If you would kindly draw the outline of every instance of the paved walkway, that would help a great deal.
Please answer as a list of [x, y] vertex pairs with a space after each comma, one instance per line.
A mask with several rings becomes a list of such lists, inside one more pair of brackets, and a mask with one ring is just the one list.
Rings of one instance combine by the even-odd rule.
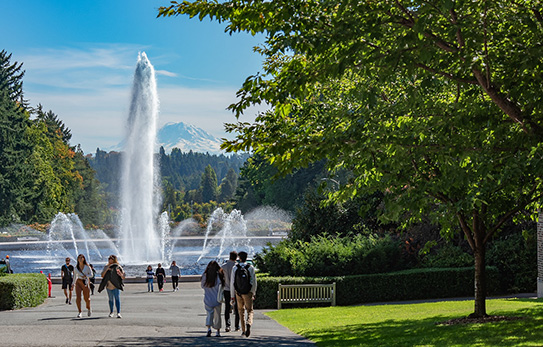
[[9, 311], [0, 311], [0, 340], [4, 346], [231, 346], [315, 346], [312, 342], [290, 331], [265, 315], [263, 310], [256, 310], [250, 338], [242, 337], [240, 332], [226, 332], [222, 329], [222, 337], [206, 337], [205, 314], [203, 303], [203, 292], [198, 282], [182, 282], [178, 292], [172, 292], [169, 281], [164, 288], [170, 291], [148, 293], [146, 283], [128, 283], [121, 295], [122, 319], [108, 317], [109, 309], [106, 291], [91, 296], [92, 316], [87, 318], [85, 309], [83, 318], [76, 319], [77, 311], [74, 297], [71, 305], [67, 305], [60, 285], [53, 284], [53, 298], [48, 298], [44, 304], [38, 307]]

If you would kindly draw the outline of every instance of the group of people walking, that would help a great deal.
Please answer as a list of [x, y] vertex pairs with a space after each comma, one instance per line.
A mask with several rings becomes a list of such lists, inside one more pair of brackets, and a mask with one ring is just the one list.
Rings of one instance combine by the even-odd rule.
[[[164, 288], [163, 288], [166, 281], [166, 273], [160, 262], [157, 267], [156, 271], [153, 271], [152, 265], [148, 265], [146, 272], [146, 281], [148, 285], [148, 292], [154, 292], [154, 278], [156, 278], [158, 286], [159, 292], [163, 292]], [[169, 269], [171, 273], [171, 278], [173, 290], [174, 292], [179, 290], [179, 284], [180, 268], [177, 266], [176, 261], [172, 261], [172, 263]]]
[[[94, 294], [96, 272], [92, 264], [89, 264], [83, 254], [79, 254], [77, 258], [77, 262], [75, 267], [70, 264], [71, 258], [65, 258], [65, 263], [61, 268], [62, 287], [66, 298], [66, 304], [72, 304], [72, 293], [75, 287], [76, 297], [76, 305], [78, 309], [77, 319], [82, 317], [82, 308], [81, 306], [82, 296], [85, 302], [88, 316], [92, 316], [91, 302], [90, 295]], [[102, 292], [105, 287], [108, 293], [110, 313], [109, 317], [114, 317], [114, 306], [116, 309], [117, 318], [121, 318], [120, 290], [123, 290], [123, 280], [125, 277], [124, 269], [119, 265], [115, 255], [108, 256], [108, 262], [104, 267], [101, 274], [102, 280], [97, 292]]]
[[257, 286], [257, 282], [254, 267], [247, 262], [248, 253], [231, 251], [228, 260], [225, 264], [221, 266], [214, 260], [209, 263], [201, 278], [201, 285], [204, 290], [204, 305], [206, 312], [206, 324], [208, 337], [212, 335], [212, 328], [216, 330], [215, 336], [220, 336], [220, 330], [222, 326], [221, 310], [223, 301], [225, 304], [225, 332], [231, 331], [231, 313], [234, 312], [234, 321], [235, 331], [239, 331], [241, 326], [242, 336], [249, 337], [251, 333], [254, 312], [253, 307], [253, 302], [255, 298]]
[[[249, 337], [253, 323], [253, 302], [255, 298], [257, 287], [255, 268], [247, 261], [248, 253], [231, 251], [229, 255], [229, 260], [221, 266], [214, 260], [210, 261], [201, 277], [201, 286], [204, 290], [204, 306], [206, 313], [207, 336], [212, 336], [212, 329], [216, 330], [215, 336], [221, 336], [220, 331], [222, 327], [222, 305], [225, 304], [225, 332], [231, 332], [233, 314], [235, 331], [242, 331], [242, 336]], [[88, 263], [84, 255], [80, 254], [77, 258], [76, 267], [70, 265], [70, 258], [65, 259], [66, 263], [61, 267], [62, 286], [66, 299], [66, 304], [71, 304], [73, 288], [76, 292], [76, 303], [78, 310], [78, 318], [82, 318], [82, 311], [81, 302], [83, 297], [85, 302], [88, 316], [92, 316], [91, 301], [90, 295], [94, 294], [95, 272], [93, 265]], [[116, 255], [110, 255], [101, 273], [102, 280], [98, 289], [99, 293], [106, 289], [108, 295], [110, 312], [109, 317], [113, 317], [115, 307], [117, 318], [122, 318], [121, 313], [120, 291], [123, 290], [124, 270], [119, 264]], [[166, 275], [160, 262], [155, 272], [150, 264], [147, 268], [146, 275], [149, 293], [154, 291], [153, 284], [156, 277], [159, 289], [162, 293]], [[174, 260], [169, 269], [171, 273], [173, 291], [179, 290], [178, 286], [180, 269]]]

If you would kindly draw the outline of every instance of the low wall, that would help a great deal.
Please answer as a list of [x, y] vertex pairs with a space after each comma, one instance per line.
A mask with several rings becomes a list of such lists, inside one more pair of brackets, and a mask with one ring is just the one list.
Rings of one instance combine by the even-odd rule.
[[[182, 275], [184, 276], [179, 276], [179, 282], [199, 282], [200, 280], [200, 275]], [[146, 278], [137, 276], [135, 277], [126, 277], [124, 281], [124, 283], [146, 283]], [[51, 279], [53, 284], [62, 284], [62, 280], [61, 277], [52, 277]], [[95, 285], [96, 284], [97, 285], [101, 283], [101, 277], [96, 277]], [[172, 278], [168, 276], [166, 281], [170, 282]], [[156, 279], [155, 282], [156, 284]]]

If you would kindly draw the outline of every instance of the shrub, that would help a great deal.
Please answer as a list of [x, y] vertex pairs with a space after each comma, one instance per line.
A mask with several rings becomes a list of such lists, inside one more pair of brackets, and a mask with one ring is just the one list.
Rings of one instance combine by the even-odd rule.
[[[466, 268], [430, 269], [418, 269], [387, 273], [348, 276], [326, 277], [293, 277], [289, 276], [275, 277], [259, 275], [257, 297], [255, 301], [255, 308], [276, 308], [278, 284], [289, 284], [336, 283], [337, 293], [336, 300], [338, 305], [353, 305], [371, 302], [424, 299], [473, 296], [474, 290], [474, 271], [472, 267]], [[499, 271], [494, 267], [487, 267], [487, 281], [488, 294], [499, 294]]]
[[359, 234], [351, 237], [334, 237], [327, 235], [313, 236], [310, 242], [294, 241], [287, 239], [274, 246], [269, 244], [255, 257], [255, 264], [262, 272], [266, 272], [273, 276], [331, 276], [388, 272], [403, 269], [405, 263], [402, 259], [399, 241], [395, 241], [388, 237], [381, 238]]
[[48, 293], [47, 280], [45, 274], [12, 274], [4, 276], [0, 276], [0, 310], [7, 310], [16, 309], [24, 307], [33, 307], [42, 304], [47, 297]]
[[512, 233], [492, 242], [487, 251], [487, 264], [498, 268], [501, 278], [502, 290], [510, 293], [527, 292], [535, 292], [537, 280], [537, 252], [536, 235], [535, 230], [529, 230], [522, 233]]
[[464, 267], [471, 266], [473, 265], [474, 261], [473, 255], [466, 252], [460, 247], [450, 243], [446, 243], [435, 251], [435, 253], [427, 255], [422, 262], [422, 267], [435, 268]]

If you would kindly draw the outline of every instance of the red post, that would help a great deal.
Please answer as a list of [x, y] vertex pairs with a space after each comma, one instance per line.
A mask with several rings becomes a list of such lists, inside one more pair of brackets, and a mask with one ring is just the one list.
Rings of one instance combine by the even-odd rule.
[[48, 297], [51, 297], [52, 286], [51, 273], [48, 273], [47, 282], [48, 280]]

